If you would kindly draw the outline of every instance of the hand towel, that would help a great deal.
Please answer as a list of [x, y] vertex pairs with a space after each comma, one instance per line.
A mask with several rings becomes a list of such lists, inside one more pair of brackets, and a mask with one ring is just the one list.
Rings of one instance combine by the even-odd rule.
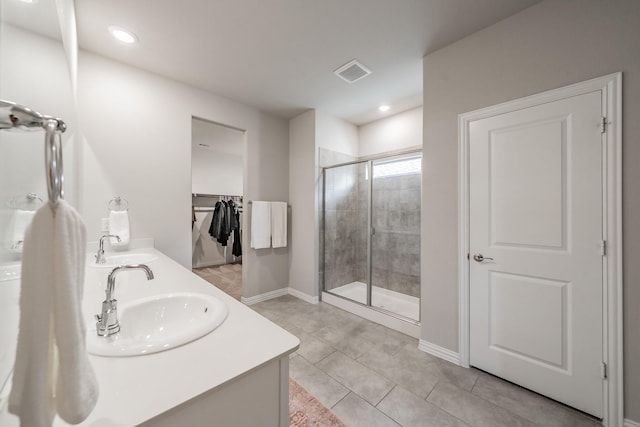
[[56, 411], [65, 422], [76, 424], [86, 419], [95, 406], [98, 396], [98, 386], [94, 372], [87, 356], [85, 338], [86, 331], [81, 307], [83, 294], [86, 235], [85, 227], [78, 213], [61, 198], [53, 208], [48, 202], [37, 211], [25, 237], [20, 302], [20, 323], [12, 388], [9, 399], [9, 411], [20, 418], [21, 426], [51, 426]]
[[271, 206], [270, 202], [264, 201], [254, 201], [252, 205], [251, 230], [251, 237], [250, 246], [255, 249], [269, 248], [271, 245]]
[[35, 211], [17, 209], [14, 213], [12, 220], [12, 228], [11, 245], [12, 251], [17, 252], [22, 252], [23, 244], [25, 237], [25, 232], [28, 226], [31, 222], [34, 216]]
[[287, 210], [288, 206], [286, 202], [271, 202], [271, 228], [272, 248], [287, 247]]
[[109, 214], [109, 234], [120, 236], [120, 241], [113, 237], [109, 239], [111, 247], [122, 247], [128, 245], [130, 238], [130, 231], [128, 211], [127, 210], [119, 211], [115, 211], [111, 210]]

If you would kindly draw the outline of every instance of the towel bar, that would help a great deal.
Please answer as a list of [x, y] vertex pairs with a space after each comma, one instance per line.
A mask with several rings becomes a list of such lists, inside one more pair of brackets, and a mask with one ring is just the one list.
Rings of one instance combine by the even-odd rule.
[[63, 191], [62, 187], [63, 179], [62, 148], [61, 137], [61, 133], [65, 131], [67, 126], [61, 119], [43, 115], [27, 107], [8, 101], [0, 100], [0, 129], [9, 129], [28, 130], [40, 128], [44, 128], [45, 132], [45, 161], [47, 182], [49, 201], [54, 206], [59, 198], [63, 198]]

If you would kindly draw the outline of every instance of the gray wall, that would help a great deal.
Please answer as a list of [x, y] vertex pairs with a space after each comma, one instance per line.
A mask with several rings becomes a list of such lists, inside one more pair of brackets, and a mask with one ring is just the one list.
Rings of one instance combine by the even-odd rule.
[[315, 185], [315, 147], [316, 117], [315, 110], [310, 110], [289, 121], [289, 198], [291, 206], [291, 247], [289, 259], [289, 287], [313, 297], [318, 295], [317, 273], [318, 269], [318, 240], [314, 228], [316, 217], [316, 210], [314, 189]]
[[424, 147], [422, 272], [422, 339], [452, 350], [458, 349], [458, 278], [457, 274], [458, 210], [457, 118], [458, 114], [619, 71], [623, 71], [623, 189], [625, 365], [625, 417], [640, 422], [640, 331], [640, 263], [634, 261], [640, 253], [640, 194], [635, 185], [640, 179], [640, 119], [640, 2], [636, 0], [547, 0], [424, 58]]
[[316, 110], [310, 110], [297, 116], [289, 121], [289, 193], [291, 205], [291, 247], [289, 259], [289, 287], [299, 296], [311, 301], [319, 296], [319, 288], [318, 284], [320, 267], [319, 263], [321, 202], [321, 167], [355, 155], [357, 151], [357, 129], [354, 125]]
[[[79, 60], [78, 91], [78, 120], [84, 137], [81, 145], [80, 210], [87, 225], [88, 240], [96, 240], [100, 234], [100, 218], [106, 215], [106, 203], [116, 194], [128, 199], [132, 238], [153, 237], [157, 248], [187, 268], [191, 268], [191, 123], [194, 116], [244, 130], [245, 156], [243, 183], [244, 200], [289, 200], [288, 147], [288, 122], [255, 109], [202, 90], [86, 52], [81, 50]], [[250, 297], [286, 287], [288, 283], [288, 248], [256, 251], [249, 248], [250, 231], [243, 234], [243, 296]], [[243, 217], [243, 229], [248, 231], [250, 212]]]

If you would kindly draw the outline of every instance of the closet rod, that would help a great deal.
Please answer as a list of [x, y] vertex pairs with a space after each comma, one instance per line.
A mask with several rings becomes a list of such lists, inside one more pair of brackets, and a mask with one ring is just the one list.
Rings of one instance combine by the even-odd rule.
[[198, 198], [198, 197], [207, 198], [217, 198], [221, 197], [230, 198], [238, 198], [242, 199], [244, 197], [240, 195], [236, 195], [216, 194], [212, 194], [196, 193], [192, 193], [192, 196]]

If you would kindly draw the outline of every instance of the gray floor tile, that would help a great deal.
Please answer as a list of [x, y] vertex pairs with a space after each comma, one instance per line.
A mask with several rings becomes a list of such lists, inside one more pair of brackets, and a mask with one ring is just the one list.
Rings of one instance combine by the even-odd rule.
[[378, 404], [393, 387], [394, 383], [368, 368], [341, 353], [337, 351], [320, 361], [316, 366], [321, 369], [374, 406]]
[[435, 363], [441, 381], [445, 381], [467, 391], [471, 391], [477, 380], [479, 378], [480, 372], [474, 369], [464, 368], [447, 361], [438, 358]]
[[287, 316], [285, 320], [287, 324], [296, 328], [306, 333], [313, 333], [320, 329], [324, 327], [325, 323], [321, 320], [316, 319], [308, 315], [308, 309], [307, 312], [303, 311], [299, 312], [295, 312]]
[[394, 355], [390, 355], [386, 352], [368, 352], [356, 360], [375, 370], [420, 397], [425, 398], [438, 382], [449, 382], [463, 389], [470, 391], [478, 378], [478, 371], [459, 367], [423, 352], [413, 345], [409, 344], [398, 350]]
[[300, 348], [298, 349], [298, 353], [311, 363], [315, 364], [337, 350], [329, 344], [317, 338], [310, 334], [302, 332], [304, 333], [296, 334], [301, 341]]
[[326, 326], [316, 331], [314, 335], [323, 340], [329, 343], [334, 347], [350, 357], [355, 359], [366, 352], [376, 350], [376, 346], [374, 345], [374, 341], [370, 335], [371, 331], [375, 331], [374, 324], [368, 325], [360, 322], [355, 324], [349, 323], [343, 323], [340, 327], [332, 326]]
[[315, 332], [314, 335], [324, 341], [330, 343], [333, 347], [342, 352], [350, 357], [354, 358], [363, 353], [362, 346], [367, 346], [368, 350], [368, 343], [360, 343], [348, 340], [349, 332], [344, 330], [342, 330], [334, 327], [326, 326], [325, 327]]
[[368, 336], [376, 350], [392, 355], [394, 355], [401, 351], [407, 346], [417, 350], [418, 348], [418, 341], [417, 339], [393, 330], [377, 324], [377, 329], [373, 331], [373, 335]]
[[[464, 422], [475, 427], [525, 426], [550, 427], [587, 427], [600, 426], [594, 420], [555, 402], [473, 369], [465, 369], [420, 351], [417, 340], [366, 320], [325, 303], [312, 305], [292, 296], [287, 295], [250, 306], [301, 339], [301, 348], [290, 357], [290, 375], [298, 380], [300, 384], [327, 406], [332, 408], [349, 426], [414, 426], [465, 426]], [[371, 385], [367, 378], [381, 378], [380, 387]], [[361, 394], [374, 404], [382, 397], [376, 409], [359, 395]]]
[[350, 393], [332, 408], [333, 412], [350, 427], [397, 427], [401, 426], [354, 393]]
[[457, 387], [448, 383], [440, 383], [434, 389], [428, 397], [427, 401], [443, 409], [458, 418], [475, 427], [533, 427], [535, 424], [496, 405]]
[[382, 352], [373, 351], [365, 354], [357, 359], [357, 361], [370, 368], [422, 398], [425, 398], [437, 384], [440, 378], [433, 362], [418, 362], [408, 359], [402, 359], [397, 356], [393, 356]]
[[595, 420], [556, 402], [492, 376], [482, 373], [471, 392], [476, 395], [535, 423], [541, 426], [550, 427], [597, 427]]
[[443, 410], [400, 387], [396, 386], [377, 406], [378, 409], [403, 426], [430, 427], [470, 427], [467, 424]]
[[349, 390], [327, 374], [311, 364], [300, 355], [290, 360], [290, 376], [296, 380], [300, 385], [308, 391], [326, 406], [330, 408], [348, 394]]

